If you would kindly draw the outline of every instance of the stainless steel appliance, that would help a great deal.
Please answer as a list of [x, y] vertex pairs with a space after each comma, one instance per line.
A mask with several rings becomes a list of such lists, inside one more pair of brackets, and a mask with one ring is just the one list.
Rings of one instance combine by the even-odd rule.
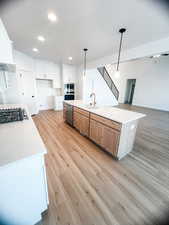
[[74, 100], [75, 98], [75, 84], [73, 83], [68, 83], [64, 85], [64, 100]]
[[1, 108], [0, 111], [0, 123], [6, 123], [18, 121], [23, 121], [24, 119], [28, 119], [27, 113], [26, 113], [25, 109], [19, 108]]
[[69, 105], [67, 105], [66, 116], [66, 122], [72, 126], [73, 124], [73, 106]]

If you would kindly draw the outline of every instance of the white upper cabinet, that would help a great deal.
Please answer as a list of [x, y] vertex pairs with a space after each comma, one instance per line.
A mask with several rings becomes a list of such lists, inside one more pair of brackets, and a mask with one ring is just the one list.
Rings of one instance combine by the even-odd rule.
[[61, 81], [60, 74], [55, 74], [51, 75], [51, 77], [53, 81], [53, 88], [61, 88]]
[[36, 60], [35, 63], [35, 68], [36, 78], [39, 79], [46, 79], [53, 80], [53, 88], [61, 88], [60, 70], [60, 66], [58, 64], [54, 64], [54, 63], [43, 60]]
[[69, 83], [76, 83], [76, 68], [75, 66], [63, 64], [62, 67], [63, 82], [64, 84]]
[[46, 79], [45, 78], [47, 79], [48, 72], [47, 67], [47, 63], [44, 61], [40, 60], [36, 60], [35, 63], [35, 69], [36, 77], [42, 79], [40, 78], [44, 79], [42, 78]]

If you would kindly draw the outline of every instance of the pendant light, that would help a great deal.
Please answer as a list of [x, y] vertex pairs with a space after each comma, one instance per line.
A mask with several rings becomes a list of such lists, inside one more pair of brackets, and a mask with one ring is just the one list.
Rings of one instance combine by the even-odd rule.
[[83, 74], [85, 78], [86, 75], [86, 63], [87, 53], [88, 49], [86, 48], [83, 49], [84, 53], [84, 69]]
[[122, 47], [123, 35], [126, 30], [125, 28], [121, 28], [119, 31], [119, 32], [121, 35], [119, 48], [118, 59], [117, 63], [117, 67], [115, 75], [115, 78], [119, 78], [120, 76], [119, 66], [120, 62], [121, 51]]

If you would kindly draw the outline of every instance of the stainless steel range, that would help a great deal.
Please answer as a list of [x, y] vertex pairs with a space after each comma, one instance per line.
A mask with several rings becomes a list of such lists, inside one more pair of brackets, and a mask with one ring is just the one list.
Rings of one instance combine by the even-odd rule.
[[18, 121], [22, 121], [26, 119], [29, 119], [25, 109], [21, 108], [1, 108], [0, 111], [0, 123], [5, 123]]

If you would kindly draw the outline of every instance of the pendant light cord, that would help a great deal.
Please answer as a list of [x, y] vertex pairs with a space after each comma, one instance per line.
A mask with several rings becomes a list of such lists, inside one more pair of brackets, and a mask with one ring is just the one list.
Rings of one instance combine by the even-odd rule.
[[125, 28], [122, 28], [118, 31], [121, 33], [120, 43], [119, 50], [118, 59], [117, 68], [117, 72], [119, 69], [120, 60], [122, 45], [123, 35], [126, 30]]
[[120, 61], [121, 51], [122, 45], [123, 33], [121, 33], [120, 43], [119, 50], [118, 59], [117, 68], [117, 72], [119, 69], [119, 65]]
[[84, 51], [84, 77], [86, 74], [86, 58], [88, 49], [85, 48]]
[[84, 60], [84, 77], [86, 74], [86, 53], [85, 51]]

